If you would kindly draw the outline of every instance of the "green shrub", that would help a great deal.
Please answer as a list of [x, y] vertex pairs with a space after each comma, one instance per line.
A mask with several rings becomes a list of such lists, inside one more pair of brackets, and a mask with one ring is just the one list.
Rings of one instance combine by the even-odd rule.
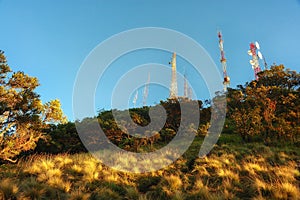
[[152, 186], [155, 186], [160, 182], [161, 178], [157, 176], [150, 176], [148, 177], [142, 177], [137, 180], [138, 187], [137, 185], [137, 187], [140, 192], [145, 193], [150, 190], [152, 190]]

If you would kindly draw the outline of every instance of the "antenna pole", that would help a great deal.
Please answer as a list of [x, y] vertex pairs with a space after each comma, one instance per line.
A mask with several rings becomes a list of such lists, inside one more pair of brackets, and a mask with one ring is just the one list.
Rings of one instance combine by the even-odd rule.
[[133, 100], [134, 107], [135, 109], [136, 105], [138, 97], [138, 89], [136, 92]]
[[266, 71], [268, 68], [267, 67], [267, 63], [265, 57], [263, 55], [264, 66]]
[[177, 99], [178, 91], [177, 86], [176, 69], [176, 54], [174, 51], [173, 55], [172, 60], [170, 63], [172, 67], [172, 75], [171, 79], [170, 92], [170, 97], [168, 98], [173, 99]]
[[184, 96], [185, 98], [189, 98], [188, 95], [188, 85], [187, 80], [186, 73], [184, 70]]
[[223, 78], [224, 92], [228, 91], [227, 90], [228, 85], [229, 87], [230, 82], [230, 78], [227, 74], [227, 65], [226, 61], [225, 54], [223, 46], [223, 41], [221, 32], [218, 32], [219, 44], [220, 51], [221, 55], [221, 59], [220, 60], [222, 66], [223, 72]]
[[148, 73], [148, 79], [146, 84], [144, 88], [143, 101], [143, 106], [146, 106], [147, 102], [148, 95], [149, 91], [150, 75], [150, 73]]

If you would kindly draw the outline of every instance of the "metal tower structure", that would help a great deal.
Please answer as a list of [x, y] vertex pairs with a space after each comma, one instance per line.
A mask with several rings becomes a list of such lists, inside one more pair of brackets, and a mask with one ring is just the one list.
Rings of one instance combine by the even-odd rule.
[[188, 87], [188, 98], [191, 99], [193, 98], [193, 91], [191, 87]]
[[146, 106], [147, 102], [148, 95], [149, 91], [150, 75], [150, 73], [148, 73], [148, 79], [146, 84], [144, 88], [143, 101], [143, 106]]
[[255, 45], [258, 50], [257, 55], [259, 58], [259, 59], [263, 60], [264, 64], [264, 69], [267, 70], [267, 63], [265, 58], [259, 50], [260, 50], [260, 46], [258, 42], [256, 42]]
[[258, 43], [256, 41], [255, 43], [251, 42], [250, 45], [250, 50], [248, 52], [249, 55], [252, 56], [252, 60], [251, 58], [250, 63], [254, 71], [256, 81], [257, 79], [258, 81], [258, 75], [257, 75], [261, 70], [259, 63], [258, 57], [257, 50], [260, 48]]
[[187, 98], [189, 97], [188, 91], [189, 93], [188, 89], [189, 89], [186, 76], [186, 72], [184, 72], [184, 97]]
[[189, 86], [186, 74], [186, 72], [184, 72], [184, 97], [190, 100], [191, 98], [192, 100], [192, 94], [193, 94], [192, 90]]
[[223, 41], [221, 32], [218, 32], [219, 44], [219, 45], [221, 56], [220, 63], [221, 61], [223, 72], [223, 81], [224, 89], [225, 93], [227, 90], [228, 85], [229, 87], [230, 82], [230, 78], [227, 74], [227, 66], [226, 61], [225, 54], [223, 46]]
[[176, 70], [176, 54], [174, 51], [172, 59], [172, 61], [168, 63], [171, 64], [172, 68], [172, 74], [170, 88], [170, 94], [169, 98], [172, 99], [177, 99], [178, 95], [177, 81], [176, 74], [177, 73]]
[[138, 98], [138, 90], [137, 90], [134, 97], [133, 101], [134, 107], [136, 107], [136, 103]]

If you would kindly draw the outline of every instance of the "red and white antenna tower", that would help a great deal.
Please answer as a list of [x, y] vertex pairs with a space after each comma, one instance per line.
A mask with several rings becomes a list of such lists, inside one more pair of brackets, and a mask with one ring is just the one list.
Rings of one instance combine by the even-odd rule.
[[227, 90], [228, 85], [229, 87], [230, 82], [230, 78], [227, 74], [227, 66], [226, 61], [225, 54], [223, 46], [223, 41], [221, 32], [218, 32], [219, 42], [219, 46], [221, 54], [221, 58], [220, 61], [222, 65], [223, 71], [223, 79], [224, 77], [223, 81], [224, 89], [225, 93]]
[[252, 60], [251, 58], [250, 63], [254, 71], [256, 81], [257, 79], [258, 81], [258, 75], [257, 75], [261, 70], [259, 63], [257, 51], [258, 50], [260, 49], [258, 42], [252, 43], [254, 42], [250, 43], [250, 50], [248, 52], [249, 55], [252, 56]]
[[148, 79], [146, 84], [144, 88], [143, 101], [143, 106], [146, 106], [147, 102], [148, 95], [149, 91], [150, 75], [150, 73], [148, 73]]

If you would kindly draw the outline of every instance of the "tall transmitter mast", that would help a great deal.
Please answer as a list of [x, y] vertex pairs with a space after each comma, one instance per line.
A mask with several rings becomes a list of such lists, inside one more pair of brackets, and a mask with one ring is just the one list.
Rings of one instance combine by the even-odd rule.
[[189, 98], [189, 93], [188, 95], [189, 91], [188, 92], [189, 89], [187, 81], [186, 73], [184, 71], [184, 96], [185, 98]]
[[172, 68], [172, 75], [171, 79], [170, 92], [170, 97], [168, 98], [173, 99], [177, 99], [178, 91], [177, 85], [176, 68], [176, 54], [174, 51], [172, 59], [172, 61], [168, 63], [171, 64]]
[[147, 104], [147, 100], [149, 92], [149, 88], [150, 78], [150, 73], [148, 73], [148, 79], [146, 84], [144, 88], [143, 101], [143, 106], [146, 106]]
[[221, 32], [218, 32], [219, 42], [219, 46], [221, 54], [221, 57], [220, 61], [222, 65], [223, 71], [223, 78], [224, 78], [223, 82], [224, 88], [224, 92], [228, 91], [227, 90], [227, 86], [228, 87], [230, 83], [230, 79], [228, 75], [227, 74], [227, 67], [225, 55], [223, 45], [223, 41]]

